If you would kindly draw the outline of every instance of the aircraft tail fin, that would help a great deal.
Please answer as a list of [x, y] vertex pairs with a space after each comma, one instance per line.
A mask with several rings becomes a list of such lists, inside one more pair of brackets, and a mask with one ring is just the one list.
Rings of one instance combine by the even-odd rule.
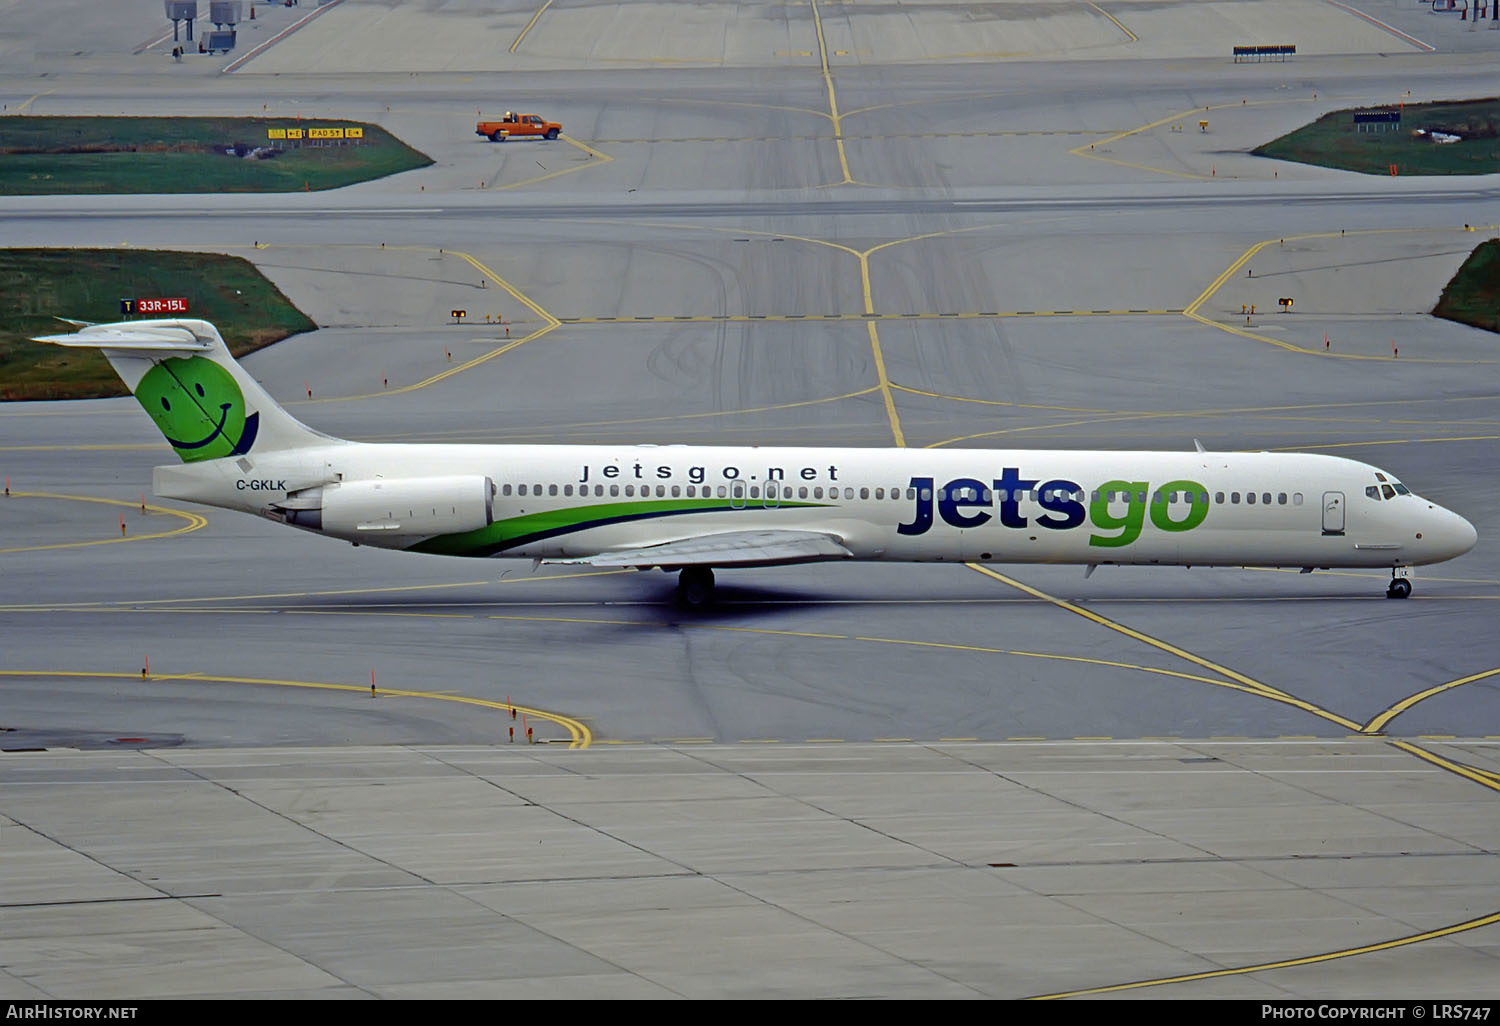
[[37, 337], [36, 341], [100, 350], [185, 463], [250, 453], [313, 447], [335, 440], [302, 424], [280, 407], [234, 359], [215, 326], [203, 320], [161, 319], [86, 325], [75, 333]]

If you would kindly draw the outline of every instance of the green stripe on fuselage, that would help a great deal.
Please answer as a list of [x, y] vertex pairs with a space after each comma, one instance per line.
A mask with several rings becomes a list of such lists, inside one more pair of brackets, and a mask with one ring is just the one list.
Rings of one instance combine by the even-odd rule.
[[820, 503], [792, 502], [769, 508], [760, 504], [731, 507], [725, 499], [708, 498], [628, 502], [559, 508], [498, 520], [482, 528], [463, 533], [435, 536], [409, 547], [408, 551], [448, 555], [477, 556], [492, 555], [539, 540], [582, 531], [615, 523], [701, 513], [806, 508], [825, 505]]

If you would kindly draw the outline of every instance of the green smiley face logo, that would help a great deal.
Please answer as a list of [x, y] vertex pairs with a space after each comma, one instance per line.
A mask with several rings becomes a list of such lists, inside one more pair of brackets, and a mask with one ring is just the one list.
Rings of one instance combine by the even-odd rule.
[[257, 434], [259, 413], [247, 415], [242, 392], [228, 371], [212, 361], [199, 357], [168, 359], [156, 365], [142, 377], [135, 391], [135, 396], [185, 463], [242, 454], [249, 450]]

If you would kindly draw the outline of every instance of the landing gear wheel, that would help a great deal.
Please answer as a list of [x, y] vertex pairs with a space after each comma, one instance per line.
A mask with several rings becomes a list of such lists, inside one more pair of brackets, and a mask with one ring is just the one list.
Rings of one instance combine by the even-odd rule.
[[1410, 596], [1412, 589], [1412, 585], [1410, 580], [1401, 578], [1396, 578], [1391, 581], [1387, 590], [1387, 597], [1393, 599], [1404, 599]]
[[713, 600], [714, 584], [714, 576], [712, 568], [695, 566], [683, 568], [680, 572], [677, 593], [679, 603], [688, 608], [701, 608], [710, 604]]

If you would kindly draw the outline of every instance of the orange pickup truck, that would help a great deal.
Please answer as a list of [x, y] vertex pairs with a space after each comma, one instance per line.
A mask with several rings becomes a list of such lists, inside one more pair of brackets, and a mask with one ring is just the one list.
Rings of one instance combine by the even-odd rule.
[[548, 121], [538, 115], [532, 114], [518, 115], [507, 111], [502, 119], [490, 121], [479, 121], [476, 126], [476, 134], [487, 137], [496, 142], [504, 141], [507, 137], [528, 136], [539, 136], [551, 140], [556, 139], [561, 132], [561, 123]]

